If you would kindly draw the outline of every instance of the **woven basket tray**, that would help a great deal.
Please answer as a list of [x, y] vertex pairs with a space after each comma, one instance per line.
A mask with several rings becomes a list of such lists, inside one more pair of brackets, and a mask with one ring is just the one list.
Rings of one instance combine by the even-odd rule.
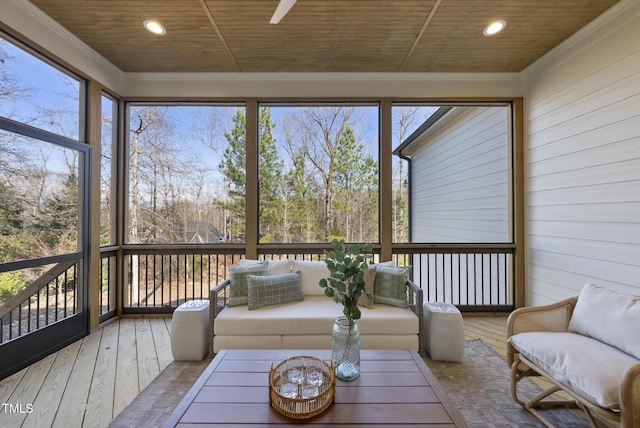
[[[279, 413], [286, 417], [293, 419], [308, 419], [320, 414], [328, 408], [334, 400], [335, 396], [335, 386], [336, 382], [334, 361], [329, 365], [323, 361], [311, 356], [296, 356], [283, 361], [274, 367], [272, 362], [270, 369], [269, 376], [269, 393], [270, 405]], [[283, 396], [280, 392], [280, 385], [283, 374], [289, 369], [294, 368], [303, 371], [312, 360], [321, 366], [323, 375], [322, 382], [318, 387], [318, 395], [310, 398], [302, 398], [302, 386], [298, 386], [298, 395], [294, 398]]]

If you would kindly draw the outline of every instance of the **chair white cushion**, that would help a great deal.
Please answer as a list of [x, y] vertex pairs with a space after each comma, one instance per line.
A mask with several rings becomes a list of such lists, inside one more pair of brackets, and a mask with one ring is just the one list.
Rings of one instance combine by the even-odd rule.
[[588, 400], [596, 403], [603, 408], [618, 409], [620, 404], [619, 397], [619, 382], [625, 370], [631, 366], [640, 362], [639, 360], [613, 347], [588, 337], [573, 333], [539, 332], [529, 332], [515, 335], [509, 338], [509, 343], [524, 356], [550, 375], [556, 380]]
[[621, 350], [635, 357], [640, 359], [640, 297], [626, 294], [592, 284], [586, 284], [580, 292], [576, 306], [569, 324], [568, 331], [591, 337]]

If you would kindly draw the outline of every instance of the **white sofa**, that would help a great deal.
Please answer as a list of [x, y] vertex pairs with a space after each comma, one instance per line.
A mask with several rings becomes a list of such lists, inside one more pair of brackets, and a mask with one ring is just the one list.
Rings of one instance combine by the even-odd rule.
[[[343, 305], [324, 295], [324, 290], [319, 285], [319, 279], [329, 277], [329, 272], [324, 261], [279, 260], [268, 263], [267, 275], [281, 275], [288, 272], [300, 272], [300, 281], [304, 300], [271, 305], [250, 310], [248, 304], [230, 305], [233, 300], [230, 278], [225, 280], [210, 291], [210, 327], [211, 335], [210, 352], [216, 353], [223, 349], [331, 349], [331, 333], [335, 319], [342, 314]], [[361, 307], [362, 317], [357, 321], [360, 333], [362, 349], [395, 349], [416, 350], [423, 354], [423, 300], [422, 290], [407, 279], [406, 291], [408, 303], [404, 308], [374, 302], [370, 308]], [[257, 261], [243, 260], [241, 264], [247, 266], [256, 265]]]
[[[564, 405], [581, 407], [593, 427], [597, 426], [596, 418], [617, 423], [625, 428], [640, 427], [640, 296], [625, 294], [591, 284], [586, 284], [578, 296], [547, 306], [521, 308], [511, 314], [508, 321], [507, 361], [511, 368], [512, 397], [548, 426], [552, 426], [536, 408], [545, 406]], [[542, 376], [555, 385], [537, 397], [524, 399], [518, 398], [517, 383], [528, 376]], [[548, 395], [561, 390], [570, 395], [572, 400], [547, 400]]]

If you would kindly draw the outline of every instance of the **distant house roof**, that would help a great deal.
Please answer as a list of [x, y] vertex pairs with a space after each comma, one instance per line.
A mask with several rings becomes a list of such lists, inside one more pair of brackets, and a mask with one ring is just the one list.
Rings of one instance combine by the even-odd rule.
[[211, 222], [193, 221], [187, 223], [184, 235], [186, 242], [190, 244], [195, 243], [216, 243], [224, 241], [224, 236]]
[[410, 146], [417, 140], [426, 132], [443, 118], [453, 107], [440, 107], [421, 125], [394, 150], [393, 153], [394, 155], [402, 157], [403, 155], [403, 150]]

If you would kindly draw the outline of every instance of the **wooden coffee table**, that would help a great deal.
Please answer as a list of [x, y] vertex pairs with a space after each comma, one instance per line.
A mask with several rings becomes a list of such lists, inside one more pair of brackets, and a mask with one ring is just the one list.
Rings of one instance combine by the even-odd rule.
[[[385, 425], [398, 426], [455, 427], [467, 427], [465, 421], [455, 408], [417, 352], [396, 350], [362, 350], [361, 355], [361, 376], [351, 383], [337, 380], [335, 401], [324, 413], [302, 422], [314, 425], [362, 426]], [[311, 355], [328, 361], [331, 357], [331, 350], [226, 350], [219, 352], [166, 422], [164, 427], [196, 427], [230, 425], [239, 426], [266, 425], [275, 426], [301, 422], [288, 419], [278, 413], [269, 405], [268, 374], [271, 361], [275, 365], [283, 360], [296, 355]]]

